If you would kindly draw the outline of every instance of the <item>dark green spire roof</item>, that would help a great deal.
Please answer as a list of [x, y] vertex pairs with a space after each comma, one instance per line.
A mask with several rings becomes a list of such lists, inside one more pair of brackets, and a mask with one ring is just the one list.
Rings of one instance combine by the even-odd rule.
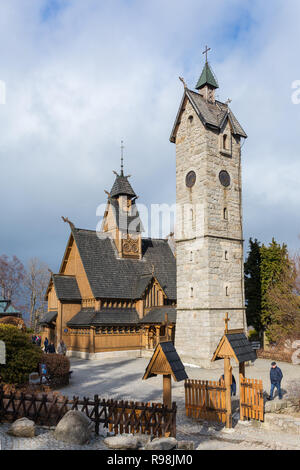
[[201, 75], [195, 88], [198, 90], [199, 89], [206, 85], [210, 85], [212, 87], [216, 89], [220, 87], [219, 86], [215, 77], [210, 67], [208, 62], [206, 62]]

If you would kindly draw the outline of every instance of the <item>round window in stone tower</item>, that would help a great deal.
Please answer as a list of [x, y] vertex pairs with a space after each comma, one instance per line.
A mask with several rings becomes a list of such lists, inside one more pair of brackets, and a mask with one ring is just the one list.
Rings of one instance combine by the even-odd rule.
[[219, 179], [221, 183], [224, 187], [229, 187], [231, 182], [231, 179], [229, 173], [226, 171], [224, 170], [219, 173]]
[[192, 188], [195, 184], [196, 180], [196, 173], [194, 171], [190, 171], [186, 176], [186, 185], [188, 188]]

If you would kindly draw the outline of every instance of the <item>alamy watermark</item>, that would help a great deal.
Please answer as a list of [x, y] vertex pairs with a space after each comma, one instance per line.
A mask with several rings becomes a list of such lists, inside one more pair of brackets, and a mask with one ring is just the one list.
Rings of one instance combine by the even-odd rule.
[[[154, 239], [165, 238], [170, 234], [174, 235], [174, 231], [175, 223], [177, 228], [176, 237], [177, 240], [196, 240], [198, 245], [203, 242], [204, 228], [204, 206], [202, 203], [194, 204], [189, 203], [183, 204], [176, 204], [170, 205], [165, 203], [161, 204], [152, 204], [148, 206], [141, 204], [130, 203], [125, 197], [124, 201], [100, 204], [97, 208], [96, 212], [96, 216], [100, 218], [96, 227], [97, 237], [102, 238], [110, 237], [111, 227], [117, 226], [119, 230], [119, 235], [121, 239], [126, 239], [128, 235], [135, 236], [142, 233], [143, 238], [150, 238]], [[197, 246], [198, 250], [201, 246]]]
[[294, 90], [291, 97], [292, 103], [296, 105], [300, 104], [300, 80], [295, 80], [292, 84], [291, 88]]

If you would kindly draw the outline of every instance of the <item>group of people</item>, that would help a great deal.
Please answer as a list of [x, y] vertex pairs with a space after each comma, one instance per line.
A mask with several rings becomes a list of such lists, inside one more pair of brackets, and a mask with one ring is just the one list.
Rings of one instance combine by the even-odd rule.
[[33, 344], [35, 344], [39, 346], [41, 346], [41, 336], [37, 335], [33, 335], [31, 340]]
[[[46, 337], [44, 341], [44, 352], [47, 353], [56, 353], [56, 351], [55, 346], [53, 342], [49, 342], [48, 338]], [[65, 343], [61, 340], [58, 346], [57, 351], [58, 354], [66, 355], [67, 349]]]

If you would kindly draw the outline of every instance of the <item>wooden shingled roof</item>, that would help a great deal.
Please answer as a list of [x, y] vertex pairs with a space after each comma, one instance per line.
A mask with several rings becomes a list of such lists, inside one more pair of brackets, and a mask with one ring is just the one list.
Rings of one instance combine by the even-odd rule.
[[257, 357], [256, 353], [253, 349], [251, 344], [243, 332], [233, 332], [228, 331], [222, 338], [213, 356], [212, 361], [220, 360], [228, 356], [233, 358], [239, 363], [251, 361], [255, 361]]
[[172, 342], [160, 342], [157, 346], [143, 376], [143, 380], [159, 375], [171, 375], [176, 382], [188, 379], [184, 366]]

